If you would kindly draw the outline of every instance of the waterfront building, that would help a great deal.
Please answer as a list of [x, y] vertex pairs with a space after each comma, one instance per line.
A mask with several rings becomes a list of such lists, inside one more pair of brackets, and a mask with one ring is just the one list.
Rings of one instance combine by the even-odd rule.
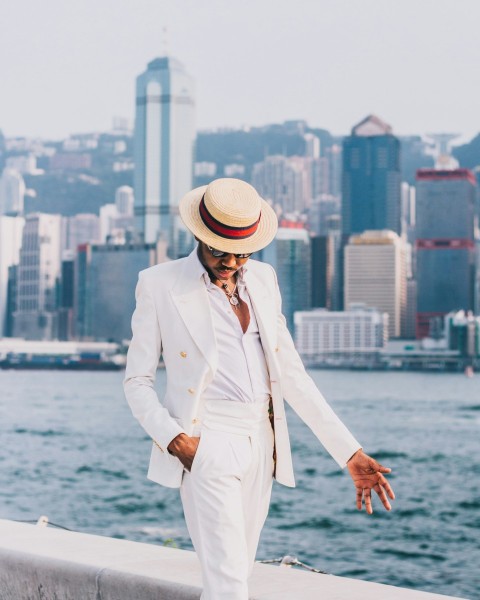
[[351, 236], [345, 250], [344, 277], [344, 304], [346, 308], [353, 303], [363, 303], [389, 315], [389, 337], [402, 337], [405, 331], [406, 317], [407, 284], [406, 269], [406, 255], [404, 242], [395, 232], [387, 230], [367, 231], [359, 235]]
[[471, 311], [467, 312], [460, 310], [460, 311], [448, 313], [445, 317], [445, 336], [448, 349], [459, 351], [461, 356], [466, 357], [480, 357], [480, 316], [475, 316]]
[[380, 357], [388, 339], [388, 314], [379, 311], [360, 303], [353, 304], [345, 311], [329, 311], [325, 309], [316, 309], [309, 311], [297, 311], [294, 316], [295, 328], [295, 341], [296, 347], [306, 365], [311, 367], [318, 366], [353, 366], [374, 367], [380, 365]]
[[293, 317], [295, 311], [311, 309], [311, 250], [310, 237], [306, 229], [295, 227], [280, 227], [273, 242], [259, 253], [260, 258], [274, 267], [277, 273], [278, 282], [282, 297], [282, 311], [286, 318], [287, 324], [292, 333], [294, 324]]
[[339, 253], [341, 240], [340, 227], [340, 221], [338, 216], [333, 216], [327, 220], [327, 234], [319, 236], [311, 236], [310, 240], [311, 244], [311, 276], [312, 308], [319, 307], [324, 307], [330, 310], [338, 310], [342, 307], [339, 298]]
[[34, 340], [49, 340], [55, 338], [57, 333], [57, 292], [60, 274], [61, 238], [61, 215], [38, 213], [32, 213], [26, 216], [23, 231], [17, 278], [17, 288], [16, 309], [13, 315], [13, 336]]
[[478, 242], [478, 213], [476, 205], [477, 184], [473, 173], [466, 169], [443, 170], [421, 169], [417, 171], [416, 202], [416, 243], [417, 315], [416, 334], [420, 339], [430, 334], [432, 325], [435, 321], [442, 320], [447, 313], [460, 310], [471, 311], [478, 310], [475, 294], [476, 260], [476, 246]]
[[328, 236], [311, 236], [310, 240], [311, 248], [311, 307], [316, 308], [327, 307], [329, 291], [329, 275], [330, 271], [329, 267], [331, 252]]
[[0, 215], [0, 337], [11, 334], [12, 325], [11, 318], [12, 304], [13, 300], [12, 296], [14, 281], [10, 283], [9, 270], [13, 265], [18, 265], [20, 258], [20, 251], [25, 220], [23, 217], [17, 216], [18, 217]]
[[401, 209], [400, 188], [401, 182], [400, 159], [400, 141], [392, 134], [392, 128], [374, 115], [370, 115], [353, 128], [350, 136], [346, 137], [343, 142], [342, 208], [343, 233], [347, 235], [358, 233], [368, 230], [378, 230], [387, 229], [401, 234]]
[[80, 246], [76, 257], [75, 274], [75, 300], [74, 305], [76, 338], [85, 341], [119, 341], [131, 339], [131, 316], [135, 308], [135, 291], [139, 271], [166, 260], [166, 242], [160, 241], [155, 244], [128, 243], [124, 244], [84, 244]]
[[6, 215], [13, 216], [22, 215], [24, 211], [24, 200], [26, 188], [24, 180], [21, 174], [16, 170], [9, 168], [5, 168], [0, 177], [0, 215]]
[[406, 318], [405, 329], [402, 335], [405, 339], [416, 339], [416, 327], [417, 305], [417, 281], [413, 278], [407, 278], [407, 297]]
[[57, 334], [58, 340], [65, 341], [74, 340], [74, 299], [75, 263], [76, 247], [75, 251], [69, 250], [64, 251], [62, 255], [61, 268], [61, 275], [59, 284], [58, 301], [58, 323]]
[[194, 92], [192, 79], [180, 62], [170, 57], [161, 57], [148, 62], [147, 70], [138, 76], [136, 82], [136, 109], [134, 147], [135, 161], [134, 179], [136, 228], [143, 242], [148, 244], [155, 243], [161, 235], [169, 242], [169, 254], [172, 258], [185, 253], [193, 243], [193, 239], [186, 231], [178, 215], [178, 202], [192, 187], [193, 159], [195, 134], [194, 111]]

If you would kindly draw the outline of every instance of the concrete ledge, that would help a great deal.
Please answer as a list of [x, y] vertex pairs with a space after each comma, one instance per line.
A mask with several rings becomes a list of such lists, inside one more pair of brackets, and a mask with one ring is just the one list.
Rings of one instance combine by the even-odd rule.
[[[198, 600], [201, 592], [201, 579], [199, 563], [193, 552], [39, 526], [0, 520], [0, 595], [2, 600], [132, 600]], [[306, 600], [394, 600], [453, 600], [453, 597], [410, 590], [352, 579], [330, 576], [260, 564], [256, 564], [251, 582], [251, 600]]]

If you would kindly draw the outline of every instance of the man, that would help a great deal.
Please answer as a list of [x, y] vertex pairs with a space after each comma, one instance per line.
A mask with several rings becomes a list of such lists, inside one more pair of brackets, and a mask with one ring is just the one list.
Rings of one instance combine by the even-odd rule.
[[[140, 272], [136, 292], [136, 308], [132, 318], [133, 337], [128, 352], [124, 389], [132, 412], [153, 440], [148, 477], [161, 485], [179, 487], [188, 529], [201, 564], [204, 588], [202, 600], [248, 600], [247, 581], [253, 565], [260, 532], [267, 515], [273, 476], [280, 484], [295, 486], [284, 406], [284, 398], [311, 429], [340, 466], [348, 468], [356, 488], [357, 507], [372, 512], [371, 490], [375, 489], [387, 511], [394, 493], [382, 473], [391, 472], [366, 454], [331, 409], [303, 367], [281, 312], [281, 300], [274, 268], [248, 257], [272, 242], [278, 227], [276, 214], [249, 184], [235, 179], [219, 179], [186, 195], [179, 204], [181, 219], [199, 242], [198, 247], [186, 258], [157, 265]], [[160, 354], [164, 358], [168, 387], [161, 403], [153, 387]]]

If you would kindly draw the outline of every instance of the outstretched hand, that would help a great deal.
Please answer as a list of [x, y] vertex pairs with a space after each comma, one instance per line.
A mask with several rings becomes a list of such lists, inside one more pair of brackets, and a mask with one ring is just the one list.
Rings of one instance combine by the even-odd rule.
[[356, 489], [356, 502], [358, 510], [362, 510], [362, 500], [365, 505], [366, 513], [373, 514], [371, 494], [372, 489], [375, 490], [386, 510], [391, 510], [391, 506], [386, 495], [391, 499], [395, 499], [394, 493], [383, 473], [391, 473], [391, 469], [383, 466], [374, 459], [366, 454], [360, 448], [347, 463], [347, 467], [355, 485]]

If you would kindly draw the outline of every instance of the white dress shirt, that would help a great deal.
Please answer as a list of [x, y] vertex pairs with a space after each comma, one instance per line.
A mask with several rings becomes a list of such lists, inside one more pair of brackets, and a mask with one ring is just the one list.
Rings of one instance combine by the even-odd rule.
[[237, 288], [239, 296], [248, 306], [250, 321], [247, 329], [244, 334], [239, 320], [228, 298], [223, 289], [212, 283], [207, 272], [197, 257], [199, 268], [205, 283], [211, 308], [218, 355], [218, 366], [213, 379], [204, 391], [202, 396], [206, 400], [214, 400], [227, 399], [246, 403], [257, 402], [262, 402], [268, 399], [271, 393], [268, 369], [260, 338], [257, 322], [245, 281], [246, 268], [244, 265], [237, 273]]

